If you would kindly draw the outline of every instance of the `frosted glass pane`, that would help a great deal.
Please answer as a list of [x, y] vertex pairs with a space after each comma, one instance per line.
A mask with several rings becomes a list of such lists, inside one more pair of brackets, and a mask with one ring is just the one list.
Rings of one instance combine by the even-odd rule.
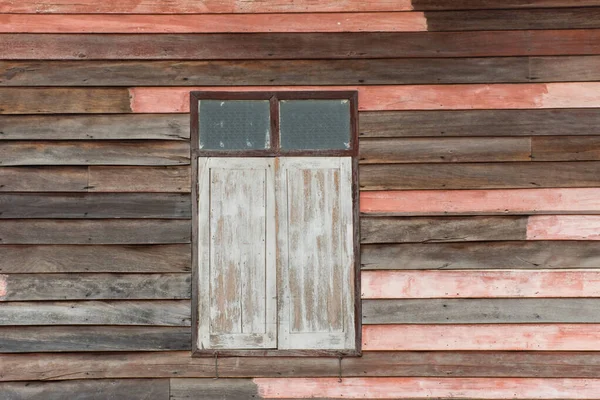
[[270, 104], [268, 100], [199, 100], [199, 148], [205, 150], [240, 150], [265, 149], [269, 147], [270, 139]]
[[350, 123], [350, 100], [287, 100], [280, 102], [280, 116], [281, 148], [288, 150], [350, 149], [351, 134]]

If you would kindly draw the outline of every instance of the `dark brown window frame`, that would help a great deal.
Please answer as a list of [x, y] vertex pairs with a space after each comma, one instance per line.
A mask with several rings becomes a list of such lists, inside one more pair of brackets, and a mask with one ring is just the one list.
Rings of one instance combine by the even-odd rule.
[[[309, 91], [190, 91], [190, 111], [191, 115], [190, 126], [192, 175], [192, 357], [238, 357], [242, 356], [275, 357], [355, 357], [362, 356], [362, 310], [361, 287], [359, 185], [358, 167], [359, 163], [358, 92], [345, 90], [341, 91], [330, 90], [324, 91], [313, 90]], [[198, 157], [352, 157], [352, 182], [354, 275], [355, 348], [350, 350], [281, 350], [277, 349], [259, 350], [232, 350], [201, 349], [196, 346], [199, 327], [197, 318], [198, 308], [198, 241]], [[199, 148], [199, 118], [198, 103], [202, 100], [270, 100], [270, 148], [257, 150], [204, 150]], [[322, 150], [281, 150], [279, 146], [280, 131], [279, 126], [279, 100], [350, 100], [350, 121], [351, 137], [349, 149]]]

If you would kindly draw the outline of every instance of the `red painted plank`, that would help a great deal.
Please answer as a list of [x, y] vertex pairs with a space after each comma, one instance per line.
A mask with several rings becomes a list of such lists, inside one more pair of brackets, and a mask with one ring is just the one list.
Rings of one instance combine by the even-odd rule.
[[342, 378], [255, 378], [254, 382], [258, 387], [259, 397], [267, 399], [312, 398], [345, 399], [419, 399], [441, 398], [464, 399], [542, 399], [546, 400], [559, 399], [600, 399], [600, 379], [552, 379], [530, 378]]
[[[344, 86], [328, 87], [334, 90], [359, 90], [359, 109], [366, 111], [392, 110], [481, 109], [525, 109], [548, 108], [593, 108], [600, 107], [600, 82], [581, 82], [575, 83], [527, 84], [489, 84], [451, 85]], [[243, 86], [241, 87], [142, 87], [130, 89], [131, 107], [134, 112], [143, 113], [189, 113], [189, 92], [193, 90], [226, 91], [302, 90], [324, 90], [329, 88], [324, 86], [296, 86], [286, 87], [282, 86], [270, 87]]]
[[279, 0], [259, 1], [237, 0], [181, 0], [173, 1], [151, 0], [105, 0], [101, 1], [43, 0], [28, 1], [18, 0], [0, 0], [0, 13], [7, 13], [109, 13], [158, 14], [199, 13], [262, 13], [285, 12], [332, 12], [355, 11], [369, 12], [376, 11], [403, 11], [412, 10], [411, 0], [345, 0], [333, 1], [311, 0]]
[[493, 350], [528, 351], [598, 351], [600, 341], [600, 324], [548, 324], [538, 325], [530, 324], [526, 325], [506, 324], [484, 324], [480, 325], [367, 325], [362, 327], [363, 351], [421, 351], [480, 350], [484, 351]]
[[528, 221], [527, 232], [527, 240], [600, 240], [600, 216], [592, 215], [571, 216], [569, 215], [560, 215], [558, 216], [531, 216]]
[[600, 297], [600, 271], [523, 270], [517, 271], [489, 271], [485, 270], [459, 271], [396, 271], [362, 271], [362, 277], [361, 294], [363, 299], [397, 299], [420, 298], [549, 298], [572, 297]]
[[103, 15], [86, 14], [82, 15], [44, 14], [37, 15], [17, 14], [0, 14], [0, 33], [229, 33], [308, 32], [406, 32], [427, 31], [427, 23], [423, 12], [371, 13], [360, 13], [315, 13], [293, 14], [235, 14], [213, 15], [124, 15], [107, 14]]
[[430, 190], [408, 191], [383, 191], [361, 192], [360, 199], [360, 208], [362, 213], [379, 213], [403, 215], [460, 214], [489, 214], [566, 213], [585, 213], [600, 214], [600, 188], [584, 188], [558, 189], [527, 189], [505, 190]]

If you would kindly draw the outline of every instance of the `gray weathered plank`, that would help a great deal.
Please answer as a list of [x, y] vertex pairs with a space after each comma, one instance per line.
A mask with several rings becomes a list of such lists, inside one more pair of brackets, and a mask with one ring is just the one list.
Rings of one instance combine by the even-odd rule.
[[361, 263], [363, 269], [370, 270], [404, 269], [408, 270], [435, 269], [461, 270], [466, 269], [587, 269], [600, 268], [600, 245], [593, 241], [516, 241], [512, 242], [485, 242], [481, 243], [467, 242], [463, 243], [362, 245]]
[[391, 300], [364, 300], [362, 305], [363, 313], [362, 324], [460, 324], [541, 323], [600, 323], [600, 314], [597, 310], [600, 306], [600, 299], [596, 298], [577, 299], [571, 298], [549, 298], [533, 299], [413, 299]]
[[[93, 192], [180, 192], [189, 193], [191, 189], [191, 170], [189, 166], [164, 167], [113, 167], [89, 166], [89, 182], [86, 190]], [[0, 174], [2, 170], [0, 167]]]
[[129, 93], [127, 89], [115, 88], [0, 88], [0, 114], [56, 114], [79, 113], [127, 113], [131, 112]]
[[88, 182], [88, 172], [87, 167], [6, 167], [0, 169], [0, 192], [30, 192], [49, 191], [72, 192], [82, 192], [87, 190]]
[[0, 391], [4, 400], [62, 400], [66, 398], [73, 400], [98, 400], [115, 399], [144, 400], [148, 399], [169, 400], [169, 379], [132, 379], [130, 380], [89, 380], [58, 382], [12, 382], [0, 384]]
[[518, 138], [502, 137], [500, 138], [431, 138], [361, 139], [360, 144], [360, 162], [364, 164], [391, 163], [438, 163], [461, 162], [496, 162], [519, 161], [530, 161], [531, 155], [531, 138]]
[[600, 0], [411, 0], [412, 5], [415, 10], [466, 10], [489, 9], [523, 9], [577, 7], [591, 7], [600, 6]]
[[14, 302], [0, 303], [0, 325], [8, 326], [47, 325], [141, 325], [164, 326], [190, 326], [190, 302], [185, 300], [165, 301], [114, 301], [48, 302]]
[[500, 217], [491, 217], [481, 216], [479, 217], [383, 217], [361, 218], [361, 243], [367, 244], [371, 243], [446, 242], [485, 241], [526, 240], [527, 217], [514, 216]]
[[547, 188], [570, 187], [597, 187], [600, 174], [600, 162], [589, 161], [587, 162], [535, 162], [493, 163], [418, 164], [364, 165], [360, 166], [360, 186], [362, 190], [402, 190], [425, 189], [489, 189], [512, 188]]
[[190, 152], [189, 143], [181, 141], [33, 141], [0, 141], [0, 166], [56, 165], [185, 165], [190, 163]]
[[[191, 331], [189, 327], [148, 327], [126, 326], [26, 326], [0, 327], [0, 353], [68, 352], [74, 354], [78, 352], [119, 352], [172, 351], [186, 350], [186, 358], [190, 358], [191, 340]], [[30, 379], [76, 379], [76, 376], [70, 378], [61, 373], [62, 367], [58, 364], [46, 369], [42, 366], [47, 378], [39, 377]], [[153, 377], [153, 375], [145, 376], [131, 364], [128, 365], [136, 372], [130, 372], [127, 376], [132, 378]], [[95, 378], [84, 372], [79, 378], [88, 379]], [[92, 360], [88, 360], [89, 367], [96, 365]], [[3, 370], [0, 374], [0, 381], [5, 375]], [[99, 353], [90, 357], [102, 357]], [[125, 361], [128, 357], [118, 356]], [[29, 379], [24, 376], [19, 380]], [[2, 362], [0, 362], [0, 372], [2, 369]]]
[[13, 220], [0, 220], [0, 244], [164, 244], [189, 243], [191, 234], [191, 224], [189, 220], [159, 220], [143, 219], [133, 220], [128, 219], [114, 220], [51, 220], [27, 219]]
[[563, 136], [553, 136], [551, 137], [537, 137], [532, 139], [532, 157], [534, 161], [591, 161], [600, 160], [600, 136], [579, 136], [575, 137]]
[[12, 301], [84, 300], [145, 300], [168, 299], [191, 299], [191, 274], [32, 274], [13, 274], [9, 275], [0, 275], [0, 281], [5, 289], [0, 295], [0, 302]]
[[[596, 56], [589, 56], [575, 57], [567, 56], [565, 57], [531, 57], [529, 62], [530, 64], [530, 69], [528, 77], [531, 82], [549, 82], [572, 81], [594, 81], [599, 80], [597, 75], [600, 71], [600, 57]], [[589, 134], [589, 132], [583, 132], [580, 134]]]
[[47, 245], [6, 245], [0, 246], [0, 274], [71, 273], [179, 273], [191, 271], [191, 246], [187, 244], [176, 244], [174, 245]]
[[[600, 109], [537, 109], [533, 110], [468, 110], [446, 111], [398, 111], [360, 112], [360, 127], [361, 137], [398, 137], [483, 136], [487, 137], [506, 136], [578, 135], [600, 135]], [[558, 57], [559, 60], [570, 60], [570, 57]], [[540, 67], [536, 74], [540, 74], [544, 67]], [[600, 63], [600, 57], [596, 61]]]
[[[121, 115], [0, 115], [0, 140], [123, 140], [136, 139], [159, 140], [189, 140], [189, 116], [177, 114], [123, 114]], [[73, 76], [66, 72], [64, 86], [74, 82]], [[108, 73], [106, 84], [115, 79], [114, 75]], [[48, 81], [46, 86], [53, 85], [57, 81], [52, 82]]]
[[262, 398], [258, 393], [258, 386], [250, 379], [222, 379], [218, 380], [212, 379], [179, 379], [173, 378], [171, 381], [171, 391], [170, 400], [179, 400], [201, 398], [215, 400], [238, 400], [257, 399]]
[[21, 218], [52, 218], [75, 219], [86, 218], [90, 219], [103, 218], [150, 218], [173, 219], [191, 219], [191, 208], [190, 197], [185, 194], [158, 193], [154, 194], [126, 193], [94, 193], [70, 194], [14, 193], [12, 194], [0, 194], [0, 219]]

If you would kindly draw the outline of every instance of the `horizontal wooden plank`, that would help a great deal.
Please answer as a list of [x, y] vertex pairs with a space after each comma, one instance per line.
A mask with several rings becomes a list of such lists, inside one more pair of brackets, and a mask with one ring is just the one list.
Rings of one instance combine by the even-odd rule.
[[203, 378], [205, 379], [176, 378], [178, 379], [171, 379], [170, 396], [170, 400], [179, 400], [202, 397], [209, 399], [226, 399], [231, 400], [262, 399], [263, 397], [258, 395], [258, 389], [251, 379], [233, 379], [219, 380]]
[[0, 114], [58, 114], [81, 113], [126, 113], [131, 111], [129, 95], [127, 89], [113, 88], [0, 88]]
[[170, 383], [168, 379], [132, 379], [130, 380], [87, 380], [59, 382], [13, 382], [0, 384], [0, 391], [6, 400], [28, 399], [33, 400], [60, 400], [66, 397], [73, 400], [97, 400], [111, 398], [125, 398], [133, 400], [153, 399], [162, 400], [168, 400]]
[[517, 161], [529, 161], [531, 157], [531, 138], [516, 138], [502, 137], [500, 138], [430, 138], [374, 139], [360, 139], [360, 162], [364, 164], [391, 163], [434, 163], [463, 162], [494, 162]]
[[453, 298], [557, 298], [600, 297], [600, 271], [556, 271], [550, 270], [522, 271], [474, 271], [363, 271], [361, 288], [362, 298], [367, 299]]
[[190, 163], [190, 148], [189, 143], [182, 141], [156, 141], [147, 140], [143, 141], [6, 141], [0, 142], [0, 166], [57, 165], [185, 165]]
[[[268, 2], [249, 2], [241, 0], [204, 0], [200, 2], [192, 0], [179, 0], [175, 2], [158, 2], [154, 0], [109, 0], [98, 4], [84, 3], [74, 3], [68, 0], [37, 0], [33, 2], [22, 3], [15, 0], [1, 0], [0, 5], [0, 12], [9, 13], [94, 13], [103, 14], [107, 13], [160, 14], [209, 13], [262, 13], [285, 12], [332, 12], [355, 11], [404, 11], [412, 9], [411, 0], [398, 0], [391, 2], [387, 0], [372, 0], [367, 3], [359, 0], [347, 0], [342, 3], [316, 2], [312, 0], [296, 0], [292, 3], [285, 0], [272, 0]], [[590, 2], [594, 0], [575, 0]]]
[[532, 156], [533, 160], [546, 161], [573, 161], [600, 160], [600, 136], [579, 136], [575, 137], [565, 136], [554, 136], [550, 137], [538, 137], [532, 139]]
[[532, 240], [600, 240], [600, 216], [592, 215], [572, 216], [564, 215], [558, 216], [534, 216], [530, 217], [527, 225], [527, 239]]
[[70, 302], [61, 301], [57, 302], [9, 302], [0, 304], [0, 325], [6, 326], [47, 325], [140, 325], [163, 326], [190, 326], [190, 304], [189, 300], [159, 301], [92, 301]]
[[527, 217], [482, 217], [365, 217], [361, 218], [361, 243], [368, 244], [372, 243], [445, 242], [516, 240], [522, 240], [526, 238]]
[[110, 274], [15, 274], [13, 275], [0, 275], [0, 285], [3, 289], [0, 293], [0, 301], [38, 301], [61, 300], [136, 300], [191, 299], [191, 274], [128, 274], [124, 275]]
[[595, 399], [600, 388], [600, 379], [549, 379], [463, 378], [445, 379], [423, 378], [348, 378], [341, 381], [335, 378], [305, 378], [301, 379], [279, 378], [257, 378], [252, 381], [258, 386], [258, 395], [266, 399], [310, 398], [333, 399], [410, 399], [445, 398], [482, 399], [543, 399], [548, 400], [561, 399]]
[[453, 350], [476, 351], [504, 350], [517, 351], [595, 351], [600, 337], [600, 326], [596, 324], [530, 324], [524, 325], [506, 324], [482, 325], [368, 325], [363, 327], [363, 351], [448, 351]]
[[[402, 12], [370, 13], [350, 12], [348, 13], [333, 13], [231, 14], [213, 15], [201, 14], [173, 16], [169, 15], [85, 14], [38, 14], [34, 15], [0, 14], [0, 33], [180, 33], [251, 33], [282, 32], [412, 32], [427, 31], [427, 22], [422, 12]], [[589, 28], [596, 27], [593, 23], [585, 24], [577, 18], [578, 14], [573, 12], [565, 14], [574, 29], [584, 25]], [[451, 17], [435, 18], [436, 27], [445, 24]], [[495, 18], [502, 19], [502, 15]], [[543, 20], [549, 22], [548, 17]]]
[[87, 167], [6, 167], [0, 169], [0, 192], [38, 192], [49, 191], [72, 192], [83, 192], [87, 191], [88, 183], [88, 171]]
[[530, 109], [528, 110], [478, 110], [444, 111], [399, 111], [365, 112], [360, 113], [360, 137], [400, 137], [483, 136], [487, 137], [504, 136], [577, 135], [600, 135], [600, 109]]
[[600, 188], [569, 188], [567, 189], [530, 189], [486, 190], [447, 190], [363, 192], [360, 196], [360, 209], [362, 213], [371, 214], [400, 215], [450, 215], [454, 214], [469, 215], [496, 214], [566, 214], [574, 213], [591, 214], [600, 214]]
[[572, 7], [589, 7], [600, 6], [600, 1], [596, 0], [455, 0], [451, 1], [445, 0], [412, 0], [412, 5], [414, 9], [423, 10], [463, 10], [486, 9], [507, 9], [516, 8], [520, 9], [535, 8], [549, 8]]
[[598, 268], [600, 264], [600, 246], [591, 241], [516, 241], [512, 242], [504, 242], [417, 244], [373, 245], [361, 245], [361, 260], [362, 268], [366, 270], [392, 269], [409, 270], [437, 269], [458, 270], [483, 269], [564, 269]]
[[[362, 357], [346, 357], [341, 360], [342, 377], [384, 376], [425, 377], [534, 377], [557, 378], [596, 378], [600, 372], [600, 352], [467, 352], [446, 351], [442, 352], [364, 352]], [[213, 358], [192, 358], [187, 351], [163, 351], [151, 353], [129, 353], [126, 357], [117, 353], [79, 354], [75, 353], [57, 354], [0, 354], [0, 381], [97, 379], [176, 377], [215, 377], [215, 363]], [[218, 359], [218, 373], [221, 378], [234, 377], [339, 377], [339, 360], [334, 358], [296, 357], [228, 357]], [[34, 330], [51, 329], [47, 328], [1, 328], [5, 330], [23, 329], [24, 337], [46, 337], [46, 335], [34, 334]], [[115, 338], [120, 330], [156, 330], [181, 330], [181, 328], [154, 328], [110, 327], [115, 329]], [[81, 329], [82, 334], [97, 329], [99, 333], [104, 329], [95, 327], [57, 328], [58, 329]], [[173, 343], [185, 343], [179, 339], [174, 339]], [[137, 340], [147, 339], [149, 336], [142, 336]]]
[[191, 248], [189, 244], [177, 244], [175, 245], [131, 245], [127, 246], [111, 245], [100, 246], [96, 245], [6, 245], [0, 246], [0, 273], [9, 274], [65, 273], [69, 274], [82, 273], [179, 273], [191, 271]]
[[518, 11], [512, 10], [482, 10], [427, 12], [425, 14], [428, 31], [480, 31], [503, 30], [550, 29], [589, 29], [600, 28], [600, 9], [588, 8], [549, 8], [545, 9], [522, 9]]
[[[134, 115], [0, 115], [0, 140], [129, 140], [133, 139], [156, 140], [189, 140], [189, 116], [170, 114], [165, 115], [155, 114], [146, 115], [140, 114]], [[45, 86], [52, 86], [49, 80]], [[71, 84], [75, 82], [71, 74]], [[49, 79], [58, 83], [54, 77]]]
[[[38, 326], [0, 327], [0, 353], [63, 352], [114, 352], [187, 350], [187, 357], [191, 348], [191, 332], [189, 327], [147, 327], [125, 326]], [[58, 379], [72, 379], [60, 373], [58, 368], [53, 368], [47, 373]], [[79, 378], [84, 379], [93, 378], [83, 373]], [[130, 374], [131, 379], [143, 377], [135, 374]], [[57, 354], [50, 354], [51, 357], [62, 357]], [[88, 359], [88, 363], [90, 367], [95, 364]], [[119, 355], [124, 361], [129, 358]], [[96, 353], [92, 357], [101, 355]], [[44, 365], [43, 361], [39, 366]]]
[[[571, 108], [600, 108], [600, 82], [590, 82], [580, 83], [525, 84], [500, 84], [484, 85], [480, 84], [462, 85], [422, 85], [346, 86], [336, 87], [337, 90], [357, 90], [359, 94], [359, 109], [363, 111], [391, 110], [492, 109]], [[270, 87], [258, 86], [247, 86], [243, 87], [142, 87], [130, 89], [132, 111], [138, 113], [189, 113], [189, 102], [190, 90], [217, 91], [309, 90], [323, 90], [323, 87], [315, 86]]]
[[244, 59], [328, 59], [422, 57], [472, 57], [513, 56], [600, 55], [600, 30], [575, 30], [492, 31], [478, 32], [330, 33], [274, 33], [220, 34], [18, 34], [11, 33], [0, 34], [0, 47], [4, 49], [3, 58], [7, 60], [58, 60], [62, 59], [79, 60], [171, 59], [205, 60]]
[[59, 220], [27, 219], [13, 220], [0, 220], [0, 244], [163, 244], [190, 243], [191, 225], [190, 220], [155, 220], [151, 219], [143, 220], [139, 219], [103, 220]]
[[89, 180], [86, 189], [91, 192], [174, 192], [189, 193], [191, 190], [191, 168], [188, 166], [164, 167], [117, 167], [89, 166]]
[[479, 163], [427, 164], [364, 165], [360, 167], [360, 186], [362, 190], [399, 190], [464, 189], [499, 189], [522, 188], [578, 188], [597, 187], [600, 174], [600, 162], [591, 162], [551, 162]]
[[528, 77], [531, 81], [544, 82], [575, 81], [589, 81], [598, 80], [597, 75], [600, 64], [600, 59], [596, 56], [568, 57], [530, 57], [530, 71]]
[[165, 193], [147, 194], [92, 193], [72, 194], [10, 193], [12, 194], [0, 194], [0, 219], [23, 218], [59, 218], [63, 219], [126, 218], [153, 218], [176, 219], [191, 219], [191, 210], [190, 195]]
[[521, 324], [538, 323], [600, 323], [600, 316], [597, 311], [600, 304], [600, 299], [464, 299], [390, 300], [367, 300], [362, 303], [363, 316], [362, 320], [363, 324], [491, 324], [517, 323]]

